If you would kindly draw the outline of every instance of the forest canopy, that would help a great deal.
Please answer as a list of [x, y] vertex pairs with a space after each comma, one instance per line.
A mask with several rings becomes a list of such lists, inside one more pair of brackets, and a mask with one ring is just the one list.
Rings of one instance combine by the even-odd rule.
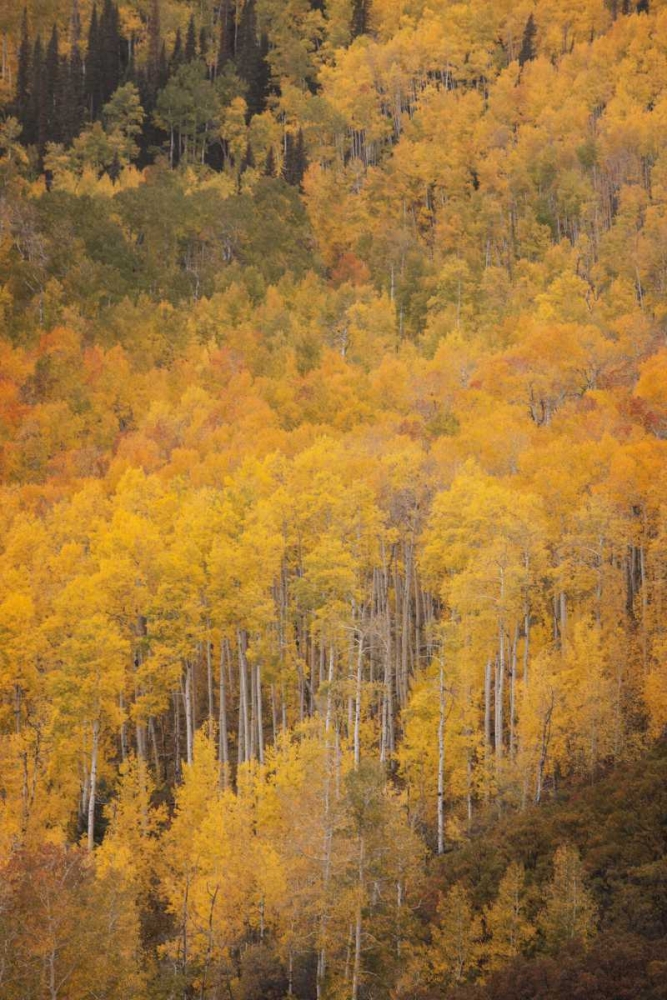
[[667, 2], [655, 0], [37, 0], [0, 3], [0, 995], [8, 1000], [353, 1000], [664, 999], [667, 933], [665, 792], [667, 687]]

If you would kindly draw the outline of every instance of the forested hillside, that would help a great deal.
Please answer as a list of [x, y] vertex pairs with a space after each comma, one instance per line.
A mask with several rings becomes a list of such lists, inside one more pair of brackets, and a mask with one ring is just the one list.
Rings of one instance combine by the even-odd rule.
[[667, 455], [667, 2], [656, 0], [97, 0], [0, 0], [0, 996], [5, 1000], [538, 1000], [658, 1000], [666, 997]]

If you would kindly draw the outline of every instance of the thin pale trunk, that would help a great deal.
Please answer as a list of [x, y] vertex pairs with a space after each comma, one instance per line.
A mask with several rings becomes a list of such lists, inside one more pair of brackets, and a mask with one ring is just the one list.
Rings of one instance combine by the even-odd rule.
[[515, 704], [516, 696], [515, 691], [516, 683], [517, 661], [517, 653], [519, 634], [519, 627], [517, 623], [515, 630], [511, 654], [510, 679], [510, 728], [509, 741], [510, 755], [514, 757], [515, 749], [515, 720], [516, 708]]
[[438, 744], [437, 809], [437, 822], [438, 854], [442, 855], [444, 851], [444, 800], [445, 778], [445, 713], [446, 703], [445, 690], [444, 663], [441, 657], [439, 669], [439, 711]]
[[151, 745], [153, 753], [153, 763], [155, 772], [156, 780], [159, 783], [161, 779], [161, 771], [159, 751], [157, 743], [157, 738], [155, 728], [155, 722], [153, 716], [150, 716], [148, 722], [148, 730], [151, 741]]
[[356, 680], [355, 703], [354, 734], [354, 759], [355, 767], [359, 767], [360, 757], [360, 736], [361, 714], [362, 684], [363, 651], [364, 639], [363, 634], [359, 631], [359, 646], [357, 658]]
[[495, 752], [498, 759], [503, 756], [504, 744], [504, 690], [505, 668], [505, 633], [504, 624], [501, 623], [499, 634], [499, 651], [497, 661], [494, 705], [495, 713]]
[[190, 662], [186, 660], [185, 673], [184, 704], [184, 708], [186, 720], [186, 757], [188, 765], [193, 764], [193, 744], [194, 736], [193, 732], [192, 711], [192, 668]]
[[523, 683], [527, 689], [529, 685], [529, 668], [530, 646], [530, 612], [528, 606], [526, 606], [524, 621], [524, 640], [523, 663]]
[[485, 670], [484, 701], [484, 722], [485, 746], [487, 753], [490, 753], [491, 747], [491, 689], [492, 667], [491, 660], [487, 659]]
[[406, 546], [405, 563], [405, 571], [403, 591], [401, 637], [401, 668], [399, 694], [401, 708], [407, 703], [408, 689], [408, 665], [410, 630], [410, 602], [412, 567], [412, 542]]
[[364, 838], [360, 835], [359, 846], [358, 889], [358, 894], [355, 924], [355, 937], [353, 971], [352, 977], [351, 1000], [358, 1000], [359, 987], [361, 971], [362, 916], [362, 910], [364, 879], [364, 868], [365, 864], [364, 851]]
[[127, 733], [127, 725], [125, 715], [125, 706], [123, 693], [120, 691], [119, 698], [119, 709], [122, 720], [120, 727], [120, 741], [121, 760], [124, 764], [128, 756]]
[[257, 715], [257, 699], [256, 676], [254, 665], [251, 664], [249, 669], [250, 675], [250, 740], [249, 755], [248, 759], [253, 760], [256, 755]]
[[90, 780], [88, 804], [87, 846], [89, 851], [92, 852], [94, 848], [94, 834], [98, 759], [99, 733], [99, 720], [95, 720], [92, 724], [92, 740], [91, 757]]
[[213, 681], [212, 658], [212, 645], [210, 639], [207, 635], [206, 644], [207, 687], [208, 699], [208, 710], [209, 736], [212, 736], [213, 729], [214, 707]]
[[263, 714], [260, 666], [258, 662], [255, 667], [256, 675], [256, 691], [257, 713], [257, 728], [258, 750], [258, 757], [261, 764], [264, 764], [264, 745], [263, 722]]
[[275, 685], [271, 684], [270, 690], [271, 698], [271, 710], [272, 732], [272, 737], [273, 747], [277, 746], [278, 727], [277, 716], [277, 710]]
[[239, 670], [239, 763], [250, 760], [250, 729], [248, 703], [247, 674], [245, 654], [245, 639], [240, 630], [237, 634], [238, 646]]
[[331, 725], [333, 689], [334, 676], [335, 656], [333, 643], [330, 648], [329, 659], [328, 681], [325, 722], [325, 732], [328, 733]]
[[226, 787], [229, 780], [229, 750], [228, 733], [227, 710], [227, 701], [225, 679], [225, 641], [221, 639], [220, 650], [219, 702], [219, 761], [221, 765], [223, 786]]

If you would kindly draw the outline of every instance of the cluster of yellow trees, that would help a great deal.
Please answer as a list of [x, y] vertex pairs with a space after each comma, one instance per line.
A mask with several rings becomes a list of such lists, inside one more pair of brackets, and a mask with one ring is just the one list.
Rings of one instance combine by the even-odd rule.
[[[68, 951], [73, 926], [104, 926], [114, 960], [98, 972], [101, 997], [141, 996], [158, 963], [172, 972], [172, 996], [252, 996], [252, 950], [271, 940], [276, 996], [410, 997], [482, 974], [542, 941], [549, 949], [592, 936], [596, 913], [574, 849], [558, 849], [551, 888], [535, 922], [525, 917], [526, 873], [514, 863], [503, 876], [495, 903], [479, 913], [460, 883], [422, 913], [427, 852], [445, 853], [472, 836], [480, 815], [540, 802], [564, 783], [592, 778], [611, 764], [637, 757], [667, 725], [667, 357], [664, 297], [667, 280], [667, 6], [652, 0], [649, 12], [593, 3], [374, 2], [368, 32], [350, 43], [346, 4], [277, 6], [264, 0], [257, 16], [270, 30], [274, 104], [249, 122], [236, 106], [238, 149], [251, 143], [258, 161], [299, 128], [309, 151], [298, 220], [282, 181], [248, 170], [126, 165], [117, 179], [56, 169], [52, 191], [31, 177], [16, 137], [1, 131], [0, 310], [8, 331], [0, 346], [0, 858], [8, 860], [0, 923], [30, 981], [7, 980], [14, 996], [86, 997], [91, 969]], [[307, 249], [262, 242], [261, 224], [241, 234], [245, 199], [272, 193], [288, 226], [308, 225]], [[11, 931], [5, 901], [47, 921], [36, 942], [28, 921]], [[164, 23], [175, 28], [194, 5], [165, 4]], [[533, 49], [518, 60], [530, 14], [538, 27]], [[138, 53], [144, 21], [130, 3], [120, 5], [126, 26], [136, 17]], [[222, 222], [206, 206], [242, 206]], [[118, 276], [124, 246], [137, 277]], [[178, 211], [200, 205], [196, 232]], [[158, 935], [149, 926], [159, 908], [169, 915]]]
[[[633, 390], [578, 388], [546, 422], [532, 417], [528, 397], [512, 402], [502, 384], [517, 349], [485, 357], [452, 334], [431, 360], [419, 359], [409, 345], [368, 373], [327, 350], [318, 369], [290, 378], [253, 377], [222, 350], [202, 349], [172, 370], [124, 375], [120, 349], [84, 353], [73, 334], [57, 329], [32, 353], [6, 350], [25, 388], [38, 372], [62, 398], [27, 407], [6, 379], [7, 410], [18, 428], [3, 450], [7, 474], [53, 471], [44, 481], [4, 486], [1, 620], [4, 705], [4, 845], [31, 829], [68, 831], [77, 806], [93, 847], [97, 787], [112, 787], [118, 763], [133, 754], [148, 762], [157, 782], [179, 780], [182, 761], [193, 762], [196, 730], [215, 722], [222, 781], [233, 785], [244, 763], [264, 763], [265, 749], [307, 718], [322, 717], [358, 760], [374, 758], [403, 775], [413, 820], [457, 838], [473, 820], [476, 804], [493, 797], [525, 804], [567, 774], [594, 774], [603, 763], [631, 755], [666, 722], [667, 699], [662, 612], [665, 596], [665, 444], [628, 417], [629, 408], [651, 397], [662, 355], [652, 356]], [[115, 454], [102, 455], [93, 438], [137, 403], [146, 384], [153, 385], [135, 430], [116, 434]], [[531, 334], [565, 343], [571, 327], [545, 324]], [[571, 377], [569, 352], [551, 374], [558, 393]], [[524, 364], [510, 386], [536, 377]]]

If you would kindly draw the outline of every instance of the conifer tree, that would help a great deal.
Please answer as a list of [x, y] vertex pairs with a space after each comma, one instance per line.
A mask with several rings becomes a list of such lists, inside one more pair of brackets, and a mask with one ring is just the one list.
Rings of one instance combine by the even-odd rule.
[[276, 161], [273, 146], [270, 146], [266, 157], [264, 169], [264, 175], [268, 177], [275, 178], [276, 176]]
[[118, 7], [110, 0], [106, 0], [100, 20], [100, 29], [99, 33], [100, 47], [99, 53], [101, 73], [101, 84], [100, 93], [101, 105], [105, 104], [119, 86], [121, 77], [121, 37]]
[[84, 72], [84, 65], [79, 45], [75, 44], [71, 50], [69, 59], [61, 73], [63, 99], [61, 119], [62, 141], [69, 144], [81, 131], [85, 115]]
[[519, 53], [518, 60], [520, 66], [524, 66], [526, 62], [534, 60], [536, 56], [536, 49], [535, 42], [537, 30], [534, 20], [533, 14], [531, 13], [525, 25], [521, 48]]
[[206, 63], [209, 51], [209, 36], [206, 28], [202, 26], [199, 33], [199, 57]]
[[353, 39], [367, 33], [369, 26], [369, 0], [353, 0], [352, 18], [350, 28], [351, 38]]
[[180, 28], [178, 28], [176, 34], [170, 62], [170, 72], [174, 72], [183, 62], [184, 58], [182, 38]]
[[220, 21], [220, 30], [218, 50], [216, 66], [216, 74], [220, 74], [228, 63], [234, 58], [234, 19], [232, 10], [230, 0], [223, 0], [220, 12], [219, 23]]
[[188, 25], [185, 47], [185, 62], [192, 62], [197, 56], [197, 39], [196, 28], [194, 19], [194, 15], [191, 15]]
[[41, 35], [37, 35], [32, 54], [32, 78], [30, 90], [30, 117], [33, 131], [31, 138], [40, 151], [43, 150], [46, 140], [47, 125], [46, 120], [46, 102], [44, 54]]
[[81, 40], [82, 27], [79, 0], [72, 0], [72, 8], [70, 18], [69, 34], [70, 46], [73, 48], [79, 45]]
[[241, 173], [245, 172], [248, 169], [254, 168], [255, 164], [255, 160], [251, 144], [248, 142], [241, 163]]
[[169, 77], [169, 62], [167, 54], [166, 43], [163, 41], [161, 45], [158, 63], [158, 73], [157, 77], [158, 89], [162, 89], [168, 81]]
[[44, 142], [59, 142], [61, 138], [60, 119], [62, 90], [61, 89], [61, 68], [59, 52], [59, 40], [57, 26], [54, 24], [46, 54], [44, 86], [44, 98], [45, 102], [44, 115], [45, 125]]
[[32, 57], [28, 23], [27, 8], [24, 8], [21, 29], [21, 39], [18, 56], [16, 99], [16, 109], [17, 117], [23, 128], [23, 136], [26, 143], [33, 141], [34, 129], [34, 123], [31, 117], [30, 96], [32, 65]]
[[286, 182], [294, 186], [300, 186], [308, 165], [303, 132], [300, 128], [295, 139], [291, 133], [287, 133], [285, 139], [285, 149], [283, 167], [283, 177]]
[[161, 34], [160, 0], [152, 0], [149, 13], [147, 29], [148, 39], [148, 47], [146, 73], [147, 93], [146, 105], [152, 107], [158, 90], [160, 86]]
[[258, 39], [255, 0], [246, 0], [242, 10], [238, 31], [236, 54], [236, 67], [238, 75], [247, 87], [246, 98], [248, 110], [248, 117], [260, 113], [264, 108], [268, 88], [269, 74], [265, 56], [268, 47], [265, 38]]
[[649, 0], [638, 0], [636, 10], [638, 14], [649, 14]]
[[88, 114], [91, 120], [95, 119], [103, 103], [101, 98], [102, 80], [102, 72], [100, 56], [100, 27], [96, 3], [94, 2], [89, 26], [85, 64], [85, 94]]

